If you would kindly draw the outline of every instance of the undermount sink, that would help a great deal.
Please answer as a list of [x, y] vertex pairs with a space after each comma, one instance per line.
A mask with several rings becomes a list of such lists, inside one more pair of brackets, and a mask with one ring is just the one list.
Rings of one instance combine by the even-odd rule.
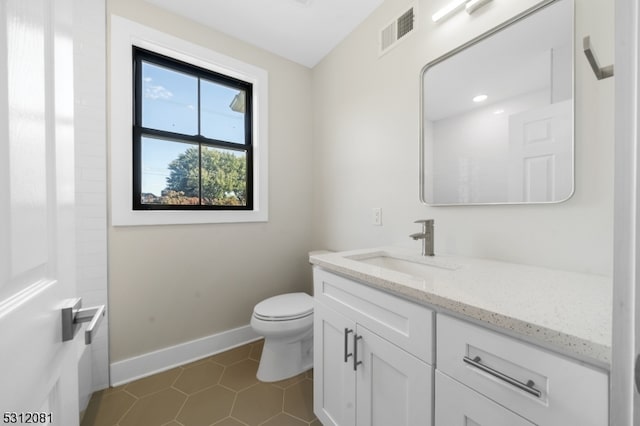
[[362, 254], [346, 257], [349, 259], [413, 276], [421, 277], [430, 276], [437, 270], [447, 270], [452, 271], [460, 268], [462, 266], [437, 257], [428, 257], [405, 255], [392, 254], [387, 252], [376, 252], [374, 253]]

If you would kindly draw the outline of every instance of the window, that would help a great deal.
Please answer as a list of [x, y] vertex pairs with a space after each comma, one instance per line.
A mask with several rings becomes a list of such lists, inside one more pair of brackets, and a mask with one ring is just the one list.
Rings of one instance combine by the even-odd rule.
[[133, 170], [133, 208], [137, 210], [194, 210], [198, 209], [252, 210], [252, 84], [137, 47], [133, 47], [134, 85]]
[[[268, 143], [269, 129], [268, 71], [257, 66], [220, 53], [205, 47], [112, 14], [110, 37], [110, 130], [109, 135], [110, 155], [109, 170], [111, 212], [110, 219], [112, 226], [124, 226], [264, 222], [268, 221], [269, 193]], [[153, 121], [141, 123], [137, 161], [134, 162], [133, 137], [135, 105], [143, 105], [135, 102], [135, 78], [132, 54], [134, 47], [153, 54], [147, 61], [150, 65], [176, 73], [178, 77], [201, 78], [205, 91], [221, 86], [227, 89], [234, 84], [222, 84], [208, 74], [225, 77], [234, 83], [248, 84], [251, 89], [250, 107], [245, 101], [245, 136], [250, 135], [250, 144], [239, 142], [238, 136], [222, 138], [219, 127], [206, 127], [213, 123], [201, 124], [201, 135], [193, 130], [198, 126], [163, 126]], [[171, 147], [195, 147], [226, 153], [230, 152], [241, 158], [245, 152], [247, 170], [246, 183], [247, 187], [246, 206], [233, 206], [204, 204], [191, 207], [179, 204], [163, 206], [159, 203], [142, 203], [143, 186], [141, 168], [137, 178], [134, 174], [134, 163], [142, 165], [143, 149], [148, 155], [153, 144], [167, 144]], [[155, 104], [173, 105], [161, 88], [171, 91], [171, 100], [185, 102], [183, 93], [158, 80], [149, 86], [149, 96], [163, 101]], [[160, 174], [157, 188], [166, 183], [169, 164], [181, 154], [178, 150], [160, 162], [160, 167], [152, 157], [146, 165], [157, 170], [148, 170], [147, 175]], [[161, 198], [163, 188], [155, 189], [152, 183], [146, 180], [144, 187], [147, 192]], [[198, 72], [194, 74], [173, 66], [177, 63], [187, 64]], [[153, 59], [165, 57], [171, 60], [171, 65], [159, 63]], [[204, 185], [204, 198], [214, 199], [209, 189]], [[94, 179], [89, 169], [83, 177], [89, 180]], [[238, 195], [239, 191], [227, 191], [226, 197]], [[142, 141], [142, 127], [150, 129]], [[203, 96], [205, 115], [209, 103]], [[235, 111], [229, 112], [228, 103], [225, 110], [232, 116], [237, 116]], [[134, 195], [136, 186], [141, 194]], [[199, 71], [204, 71], [206, 76], [199, 76]], [[233, 108], [241, 109], [237, 103]], [[139, 185], [133, 184], [138, 179]]]

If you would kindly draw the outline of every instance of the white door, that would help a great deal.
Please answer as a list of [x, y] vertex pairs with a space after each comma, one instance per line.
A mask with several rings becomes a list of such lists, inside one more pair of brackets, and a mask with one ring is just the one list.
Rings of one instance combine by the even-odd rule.
[[613, 328], [610, 425], [615, 426], [625, 426], [640, 425], [640, 395], [634, 379], [639, 380], [638, 371], [634, 372], [637, 357], [640, 352], [640, 277], [639, 273], [640, 231], [638, 216], [640, 209], [640, 172], [639, 168], [640, 136], [638, 130], [640, 103], [640, 42], [638, 38], [640, 15], [640, 5], [638, 0], [615, 0], [615, 170], [614, 251]]
[[61, 310], [64, 300], [75, 296], [74, 206], [73, 75], [72, 5], [69, 0], [1, 0], [0, 5], [0, 337], [0, 415], [2, 424], [51, 424], [69, 426], [78, 424], [77, 345], [85, 343], [79, 339], [62, 343]]
[[530, 110], [509, 117], [509, 182], [508, 189], [510, 202], [539, 202], [562, 201], [569, 197], [573, 190], [573, 157], [572, 118], [573, 100], [569, 100]]
[[355, 408], [356, 377], [353, 367], [353, 340], [355, 333], [355, 323], [331, 309], [316, 301], [314, 308], [314, 412], [324, 426], [347, 426], [355, 424], [356, 406]]
[[431, 366], [358, 324], [357, 331], [359, 337], [357, 351], [357, 377], [356, 381], [357, 409], [356, 413], [357, 425], [366, 426], [385, 426], [389, 425], [400, 426], [430, 426], [432, 418], [432, 401], [433, 375]]

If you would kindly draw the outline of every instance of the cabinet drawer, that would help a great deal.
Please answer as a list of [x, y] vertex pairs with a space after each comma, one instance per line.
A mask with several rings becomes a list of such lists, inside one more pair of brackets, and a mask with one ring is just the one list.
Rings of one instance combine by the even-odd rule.
[[463, 321], [439, 314], [437, 318], [437, 368], [462, 383], [537, 424], [549, 425], [564, 424], [603, 426], [608, 424], [608, 375], [604, 372], [565, 357], [487, 329]]
[[319, 301], [348, 317], [427, 363], [432, 364], [433, 354], [433, 312], [427, 308], [357, 282], [350, 280], [315, 267], [314, 272], [314, 296]]
[[530, 422], [456, 381], [436, 370], [435, 424], [445, 426], [536, 426]]

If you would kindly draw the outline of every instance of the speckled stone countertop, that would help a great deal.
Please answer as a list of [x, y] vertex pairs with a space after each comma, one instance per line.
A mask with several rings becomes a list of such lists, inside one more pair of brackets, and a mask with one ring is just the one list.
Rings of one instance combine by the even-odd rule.
[[[612, 281], [610, 277], [570, 272], [490, 260], [444, 255], [423, 257], [408, 249], [385, 247], [332, 253], [310, 254], [311, 264], [428, 306], [440, 312], [452, 313], [504, 331], [510, 334], [609, 370], [611, 359]], [[382, 263], [386, 260], [404, 264], [401, 268]], [[388, 259], [371, 259], [382, 255]]]

